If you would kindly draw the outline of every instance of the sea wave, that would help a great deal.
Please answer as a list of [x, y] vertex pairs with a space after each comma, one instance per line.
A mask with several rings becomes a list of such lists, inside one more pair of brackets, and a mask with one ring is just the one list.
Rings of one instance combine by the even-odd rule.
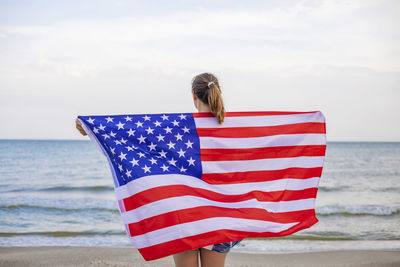
[[341, 185], [343, 186], [320, 186], [318, 187], [318, 191], [327, 192], [354, 192], [355, 190], [362, 192], [393, 192], [395, 193], [400, 192], [400, 187], [371, 187], [365, 186], [365, 188], [361, 187], [357, 187], [356, 189], [354, 187], [346, 185]]
[[42, 236], [62, 237], [75, 236], [84, 236], [105, 235], [126, 235], [126, 233], [122, 231], [87, 231], [78, 232], [70, 231], [45, 231], [41, 232], [0, 232], [0, 237], [19, 236], [39, 235]]
[[107, 211], [115, 213], [119, 213], [119, 210], [117, 209], [102, 207], [89, 207], [81, 208], [67, 207], [47, 206], [36, 205], [22, 204], [16, 204], [14, 205], [0, 205], [0, 209], [2, 210], [6, 210], [6, 209], [10, 210], [25, 209], [32, 209], [36, 210], [55, 211], [59, 210], [60, 211], [82, 211], [87, 212], [88, 210], [101, 211]]
[[109, 186], [81, 186], [77, 187], [69, 186], [55, 186], [53, 187], [44, 188], [37, 190], [40, 191], [113, 191], [114, 189], [113, 187]]
[[345, 191], [351, 189], [351, 187], [346, 185], [342, 185], [344, 186], [327, 187], [329, 186], [320, 186], [318, 187], [318, 191], [329, 192], [334, 192]]
[[[84, 237], [93, 237], [97, 236], [99, 237], [126, 236], [126, 232], [116, 230], [114, 231], [50, 231], [26, 232], [0, 232], [0, 237], [34, 236], [61, 237], [75, 237], [79, 236]], [[344, 241], [361, 240], [356, 236], [350, 237], [343, 233], [336, 236], [330, 236], [331, 234], [327, 232], [321, 232], [320, 235], [291, 235], [279, 237], [249, 237], [245, 239], [262, 240], [266, 240], [270, 241], [277, 240], [283, 240], [316, 241]], [[372, 237], [366, 240], [385, 240], [383, 239], [376, 239]], [[391, 237], [390, 240], [400, 240], [400, 239], [395, 237]]]
[[114, 188], [110, 186], [102, 186], [97, 185], [95, 186], [56, 186], [41, 188], [34, 189], [30, 188], [20, 188], [7, 191], [3, 191], [6, 192], [67, 192], [72, 191], [83, 192], [81, 191], [88, 192], [92, 192], [90, 191], [97, 192], [113, 192]]
[[[59, 202], [43, 201], [33, 201], [29, 202], [25, 201], [22, 203], [8, 203], [0, 204], [0, 209], [4, 211], [8, 210], [11, 211], [21, 209], [28, 209], [40, 211], [73, 211], [78, 212], [82, 211], [86, 212], [91, 210], [94, 211], [105, 211], [115, 213], [119, 213], [119, 211], [113, 200], [105, 202], [104, 201], [82, 202], [78, 202], [68, 203], [67, 201], [58, 203]], [[400, 214], [400, 206], [390, 206], [368, 205], [349, 206], [337, 205], [326, 205], [328, 206], [316, 207], [316, 215], [323, 216], [331, 216], [335, 215], [348, 216], [364, 216], [368, 215], [375, 216], [392, 216]]]
[[348, 206], [336, 205], [330, 205], [328, 206], [316, 207], [316, 214], [324, 216], [334, 215], [353, 216], [362, 216], [366, 215], [383, 216], [388, 216], [400, 214], [400, 206], [390, 206], [368, 205]]
[[249, 238], [252, 239], [259, 239], [278, 240], [284, 239], [293, 240], [313, 240], [318, 241], [316, 240], [333, 241], [341, 241], [352, 240], [356, 240], [355, 238], [347, 237], [333, 236], [313, 235], [288, 235], [290, 236], [276, 237], [261, 237]]
[[[21, 236], [30, 236], [35, 235], [57, 237], [80, 236], [94, 236], [99, 235], [103, 236], [118, 235], [126, 235], [126, 233], [122, 231], [83, 231], [79, 232], [75, 231], [45, 231], [41, 232], [0, 232], [0, 237]], [[314, 235], [288, 235], [290, 236], [276, 237], [261, 237], [249, 238], [252, 239], [266, 239], [271, 240], [278, 239], [301, 240], [316, 240], [335, 241], [356, 240], [356, 239], [349, 237], [332, 236]]]
[[0, 199], [0, 210], [9, 209], [18, 209], [22, 208], [29, 209], [27, 208], [36, 209], [37, 211], [46, 210], [67, 210], [71, 211], [90, 210], [118, 210], [118, 206], [116, 200], [112, 198], [107, 198], [99, 199], [101, 198], [79, 197], [72, 197], [68, 198], [68, 194], [59, 197], [57, 194], [53, 194], [51, 198], [47, 197], [48, 196], [42, 197], [43, 196], [38, 197], [30, 195], [24, 196], [7, 196], [3, 195]]

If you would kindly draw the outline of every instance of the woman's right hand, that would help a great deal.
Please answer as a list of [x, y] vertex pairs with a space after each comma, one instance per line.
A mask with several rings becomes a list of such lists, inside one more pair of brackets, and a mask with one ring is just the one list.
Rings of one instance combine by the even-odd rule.
[[83, 136], [86, 136], [87, 134], [83, 128], [80, 121], [79, 121], [77, 117], [76, 122], [76, 127]]

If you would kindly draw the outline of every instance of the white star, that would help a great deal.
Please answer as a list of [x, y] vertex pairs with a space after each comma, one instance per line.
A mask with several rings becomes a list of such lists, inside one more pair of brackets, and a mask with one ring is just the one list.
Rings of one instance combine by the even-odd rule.
[[124, 119], [127, 121], [125, 122], [129, 121], [132, 121], [132, 117], [126, 116]]
[[110, 148], [111, 153], [114, 155], [115, 155], [115, 148]]
[[187, 146], [188, 149], [189, 147], [192, 148], [192, 145], [195, 143], [190, 142], [190, 141], [189, 139], [187, 143], [184, 144]]
[[155, 164], [157, 164], [157, 160], [153, 158], [152, 158], [148, 161], [150, 161], [152, 165]]
[[130, 146], [126, 146], [126, 149], [129, 151], [133, 151], [133, 148]]
[[184, 141], [182, 139], [183, 135], [181, 135], [178, 133], [177, 135], [173, 135], [176, 137], [177, 141], [179, 140]]
[[150, 170], [150, 166], [149, 168], [146, 164], [144, 167], [141, 168], [144, 170], [144, 173], [151, 172]]
[[132, 149], [136, 149], [138, 148], [133, 145], [131, 145]]
[[179, 122], [175, 120], [172, 122], [174, 126], [179, 126]]
[[160, 123], [157, 119], [157, 121], [153, 122], [154, 123], [156, 127], [161, 127], [161, 121]]
[[120, 141], [118, 140], [114, 140], [115, 144], [118, 145], [122, 145]]
[[96, 119], [92, 119], [90, 116], [88, 120], [88, 121], [90, 124], [94, 124], [94, 120]]
[[143, 137], [142, 135], [138, 138], [137, 139], [139, 140], [139, 144], [144, 143], [146, 138], [147, 137]]
[[160, 153], [159, 151], [160, 157], [166, 157], [167, 151], [166, 153], [163, 149]]
[[117, 133], [113, 133], [112, 131], [108, 134], [111, 134], [109, 135], [115, 138], [116, 134]]
[[180, 172], [184, 172], [188, 170], [186, 169], [182, 166], [180, 169]]
[[127, 154], [121, 152], [119, 156], [118, 156], [121, 160], [122, 162], [122, 160], [127, 158], [126, 157]]
[[135, 123], [137, 128], [139, 127], [143, 127], [143, 123], [139, 121]]
[[140, 158], [145, 157], [145, 154], [141, 152], [138, 152], [138, 154]]
[[150, 117], [146, 115], [142, 118], [146, 121], [151, 119], [150, 118]]
[[118, 167], [121, 172], [123, 171], [123, 168], [121, 164], [118, 164]]
[[130, 169], [129, 172], [127, 169], [126, 171], [126, 176], [129, 177], [127, 178], [132, 177]]
[[166, 116], [165, 114], [160, 117], [164, 120], [168, 120], [169, 116]]
[[168, 133], [172, 133], [172, 128], [169, 128], [168, 126], [165, 128], [163, 129], [166, 131], [166, 135]]
[[94, 126], [93, 131], [94, 133], [98, 134], [99, 132], [99, 130], [95, 127]]
[[128, 141], [123, 138], [121, 138], [120, 142], [124, 144], [126, 144], [126, 142]]
[[167, 162], [170, 164], [176, 166], [176, 162], [178, 162], [172, 158], [172, 159]]
[[125, 131], [129, 134], [128, 136], [129, 138], [129, 136], [134, 135], [135, 131], [136, 130], [132, 130], [130, 127], [129, 131]]
[[156, 144], [153, 144], [152, 141], [150, 145], [148, 145], [148, 146], [150, 150], [150, 151], [155, 150]]
[[118, 128], [118, 130], [123, 129], [123, 127], [125, 124], [120, 122], [117, 124], [116, 125]]
[[181, 148], [179, 152], [178, 150], [179, 157], [185, 157], [185, 155], [186, 151], [183, 151]]
[[169, 148], [170, 150], [171, 148], [175, 149], [175, 146], [174, 148], [175, 144], [174, 142], [173, 144], [171, 140], [167, 145]]
[[167, 166], [164, 164], [159, 168], [162, 168], [164, 172], [167, 171], [168, 171], [169, 166]]
[[129, 162], [133, 165], [131, 166], [134, 167], [136, 165], [138, 165], [139, 160], [137, 160], [134, 158]]
[[185, 127], [181, 129], [185, 132], [183, 133], [187, 133], [191, 130], [189, 129], [185, 126]]
[[103, 131], [105, 130], [103, 129], [107, 126], [104, 126], [100, 123], [99, 129]]
[[194, 165], [195, 160], [193, 158], [192, 160], [192, 156], [189, 160], [186, 160], [189, 162], [189, 166], [191, 165], [195, 166]]
[[157, 136], [156, 137], [160, 143], [161, 140], [164, 141], [164, 137], [166, 136], [163, 136], [160, 134]]
[[151, 127], [147, 127], [149, 128], [144, 130], [147, 131], [147, 134], [153, 134], [154, 129], [151, 128]]
[[104, 133], [106, 134], [101, 135], [104, 137], [104, 140], [107, 140], [105, 139], [110, 138], [108, 134]]
[[112, 122], [113, 122], [113, 118], [109, 117], [106, 118], [107, 122], [107, 123]]
[[181, 120], [185, 119], [186, 121], [186, 115], [181, 114], [180, 116], [179, 116]]

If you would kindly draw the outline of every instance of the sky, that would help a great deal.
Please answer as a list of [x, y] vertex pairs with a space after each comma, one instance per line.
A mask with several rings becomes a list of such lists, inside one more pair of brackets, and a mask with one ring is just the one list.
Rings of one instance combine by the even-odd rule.
[[218, 78], [227, 111], [321, 111], [326, 119], [328, 141], [400, 141], [400, 15], [400, 1], [395, 0], [257, 1], [215, 0], [211, 1], [124, 1], [120, 0], [70, 1], [0, 0], [0, 139], [86, 139], [75, 129], [75, 118], [79, 115], [101, 115], [196, 112], [191, 95], [191, 78], [206, 71], [212, 73]]

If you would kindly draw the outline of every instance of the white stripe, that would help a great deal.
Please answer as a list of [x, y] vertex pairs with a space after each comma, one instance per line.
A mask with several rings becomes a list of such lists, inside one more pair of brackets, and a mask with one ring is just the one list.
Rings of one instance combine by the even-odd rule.
[[299, 223], [278, 223], [266, 221], [236, 218], [226, 217], [217, 217], [215, 218], [211, 218], [185, 223], [164, 228], [147, 233], [142, 235], [131, 237], [131, 242], [139, 249], [155, 245], [173, 240], [204, 233], [217, 230], [228, 229], [241, 231], [258, 232], [258, 233], [265, 232], [270, 232], [277, 233], [288, 229]]
[[204, 248], [209, 250], [213, 250], [212, 249], [214, 245], [209, 245], [202, 248]]
[[114, 183], [114, 186], [119, 186], [119, 182], [114, 168], [113, 166], [113, 162], [112, 161], [105, 150], [105, 149], [102, 145], [102, 143], [97, 137], [86, 124], [84, 121], [79, 118], [78, 119], [81, 123], [83, 128], [89, 137], [90, 139], [101, 152], [105, 155], [107, 159], [111, 170]]
[[130, 196], [149, 189], [162, 186], [175, 185], [181, 185], [213, 191], [220, 194], [231, 195], [244, 194], [256, 190], [269, 192], [267, 191], [296, 190], [301, 190], [313, 187], [318, 187], [320, 177], [315, 177], [304, 179], [294, 179], [288, 178], [269, 181], [233, 184], [219, 184], [217, 185], [209, 184], [198, 178], [191, 176], [175, 174], [167, 174], [163, 175], [155, 175], [139, 178], [132, 181], [125, 185], [115, 188], [116, 195], [118, 200], [126, 198]]
[[210, 117], [194, 118], [196, 126], [196, 128], [220, 128], [243, 127], [273, 126], [279, 125], [294, 124], [298, 123], [313, 122], [325, 122], [325, 119], [321, 112], [316, 112], [314, 113], [283, 115], [257, 116], [249, 116], [229, 117], [225, 117], [224, 122], [220, 125], [214, 117]]
[[314, 209], [315, 205], [315, 198], [302, 199], [298, 200], [273, 202], [268, 202], [258, 201], [256, 198], [238, 202], [222, 202], [210, 200], [201, 197], [191, 196], [182, 196], [180, 197], [175, 197], [164, 199], [147, 204], [130, 211], [121, 214], [124, 223], [128, 224], [131, 223], [135, 223], [150, 217], [173, 211], [205, 206], [210, 206], [228, 208], [236, 209], [239, 208], [256, 208], [263, 209], [269, 212], [287, 212], [304, 210], [309, 209]]
[[287, 135], [277, 135], [260, 137], [238, 138], [231, 138], [209, 137], [199, 137], [200, 141], [200, 149], [213, 149], [224, 148], [228, 149], [241, 148], [253, 148], [266, 147], [287, 146], [310, 145], [326, 145], [326, 134], [289, 134]]
[[316, 156], [310, 157], [302, 156], [304, 157], [282, 158], [261, 159], [253, 160], [227, 161], [206, 161], [202, 163], [203, 169], [203, 173], [217, 173], [238, 172], [255, 171], [272, 170], [276, 170], [285, 169], [291, 167], [308, 168], [319, 167], [323, 167], [324, 158], [323, 156], [317, 157]]

